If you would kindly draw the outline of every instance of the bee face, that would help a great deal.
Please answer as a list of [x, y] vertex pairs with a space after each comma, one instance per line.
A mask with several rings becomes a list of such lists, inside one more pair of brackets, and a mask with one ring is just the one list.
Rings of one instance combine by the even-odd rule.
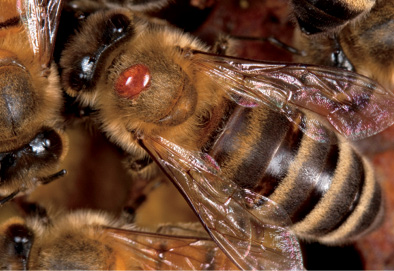
[[[34, 179], [40, 176], [44, 177], [52, 174], [48, 172], [51, 168], [56, 166], [58, 162], [63, 156], [64, 147], [62, 138], [56, 131], [48, 129], [40, 132], [29, 143], [18, 149], [11, 151], [1, 153], [0, 157], [1, 161], [1, 167], [0, 174], [2, 182], [2, 190], [9, 190], [11, 193], [19, 188], [23, 188], [27, 189], [30, 187], [19, 184], [26, 178]], [[40, 171], [40, 175], [36, 173]]]
[[102, 235], [100, 228], [101, 224], [95, 224], [105, 221], [107, 225], [111, 225], [110, 219], [104, 216], [86, 213], [84, 217], [79, 214], [69, 215], [57, 221], [46, 222], [40, 217], [33, 217], [25, 221], [19, 218], [11, 219], [2, 225], [3, 229], [1, 236], [5, 240], [1, 245], [3, 259], [1, 263], [10, 267], [26, 270], [31, 269], [43, 269], [47, 270], [52, 269], [93, 269], [97, 270], [108, 269], [114, 269], [106, 263], [112, 261], [111, 257], [113, 252], [110, 247], [103, 244]]
[[[82, 53], [78, 54], [73, 47], [66, 48], [61, 59], [61, 65], [65, 71], [62, 75], [62, 80], [69, 91], [74, 96], [78, 90], [78, 97], [84, 104], [90, 104], [100, 96], [110, 102], [105, 104], [104, 115], [116, 121], [117, 117], [112, 112], [121, 111], [128, 116], [124, 123], [108, 128], [124, 131], [132, 131], [144, 124], [147, 129], [161, 129], [167, 126], [176, 126], [190, 118], [195, 110], [197, 99], [197, 94], [193, 83], [189, 77], [187, 67], [188, 63], [179, 57], [179, 50], [176, 46], [183, 46], [187, 44], [192, 48], [205, 48], [200, 42], [176, 32], [168, 31], [164, 25], [155, 25], [122, 11], [118, 12], [97, 13], [88, 18], [86, 22], [86, 27], [82, 28], [83, 36], [95, 36], [91, 47]], [[104, 34], [100, 32], [90, 32], [91, 26], [101, 24], [103, 29], [107, 29]], [[83, 64], [86, 58], [93, 59], [90, 66], [92, 69], [82, 70]], [[90, 90], [102, 89], [113, 88], [112, 92], [99, 92]], [[97, 41], [108, 40], [104, 45]], [[129, 145], [130, 138], [127, 138], [125, 144]], [[110, 39], [112, 31], [116, 33]], [[114, 27], [121, 30], [113, 31]], [[78, 78], [85, 78], [83, 82]], [[94, 76], [90, 78], [87, 74]], [[122, 33], [120, 38], [118, 33]]]
[[50, 223], [46, 223], [37, 217], [30, 218], [25, 221], [19, 218], [12, 219], [3, 224], [0, 234], [1, 268], [6, 269], [41, 270], [58, 269], [107, 270], [149, 270], [170, 269], [183, 270], [187, 269], [204, 270], [210, 267], [216, 270], [237, 269], [234, 265], [207, 236], [203, 234], [198, 226], [192, 225], [193, 230], [182, 230], [181, 227], [174, 226], [183, 236], [172, 233], [167, 234], [153, 233], [136, 230], [134, 225], [126, 225], [119, 219], [115, 219], [105, 214], [91, 211], [77, 211], [58, 217], [50, 218]]
[[1, 240], [0, 249], [1, 253], [0, 260], [0, 265], [2, 269], [9, 270], [19, 269], [20, 270], [26, 270], [27, 266], [27, 263], [32, 243], [33, 243], [33, 232], [28, 228], [24, 225], [23, 220], [16, 218], [11, 219], [1, 226]]

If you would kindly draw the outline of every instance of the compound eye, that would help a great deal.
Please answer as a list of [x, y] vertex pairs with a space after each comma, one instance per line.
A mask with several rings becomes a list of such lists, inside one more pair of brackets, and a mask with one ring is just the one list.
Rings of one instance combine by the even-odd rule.
[[119, 76], [115, 84], [115, 90], [119, 96], [126, 98], [132, 99], [144, 90], [149, 88], [150, 84], [151, 78], [150, 72], [148, 67], [142, 64], [136, 64], [124, 70]]

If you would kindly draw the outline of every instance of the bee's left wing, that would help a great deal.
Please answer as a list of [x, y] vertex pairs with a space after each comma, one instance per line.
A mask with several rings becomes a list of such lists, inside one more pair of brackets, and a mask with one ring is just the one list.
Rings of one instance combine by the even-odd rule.
[[43, 67], [48, 67], [52, 57], [55, 41], [63, 0], [17, 0], [17, 7], [24, 25], [27, 31], [34, 54], [40, 58], [40, 62]]
[[232, 270], [237, 268], [232, 262], [219, 248], [211, 239], [202, 237], [168, 235], [164, 234], [152, 233], [122, 229], [114, 228], [104, 228], [104, 234], [107, 242], [118, 250], [117, 256], [123, 257], [122, 261], [124, 264], [123, 268], [129, 270], [208, 270], [212, 269], [219, 270]]
[[[211, 54], [197, 51], [189, 51], [185, 53], [185, 57], [190, 57], [197, 70], [203, 72], [213, 79], [239, 104], [243, 106], [257, 106], [263, 104], [274, 110], [282, 113], [291, 121], [295, 123], [301, 123], [300, 128], [308, 135], [322, 142], [327, 139], [322, 128], [327, 121], [341, 134], [350, 140], [358, 140], [375, 134], [394, 124], [394, 95], [369, 78], [345, 70], [328, 67], [299, 64], [289, 64], [261, 62]], [[322, 122], [318, 117], [299, 120], [297, 112], [299, 108], [311, 111], [322, 117]], [[305, 122], [315, 129], [303, 130]]]
[[288, 227], [291, 223], [287, 213], [276, 204], [269, 199], [240, 187], [232, 181], [220, 177], [220, 169], [212, 157], [204, 153], [186, 150], [161, 137], [153, 137], [142, 135], [139, 143], [148, 151], [187, 199], [213, 239], [226, 254], [236, 263], [239, 268], [247, 270], [278, 269], [303, 269], [302, 258], [298, 241]]

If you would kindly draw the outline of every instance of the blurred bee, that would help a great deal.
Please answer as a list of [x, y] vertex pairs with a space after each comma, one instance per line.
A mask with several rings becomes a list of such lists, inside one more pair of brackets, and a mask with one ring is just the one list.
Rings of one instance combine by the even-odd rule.
[[57, 169], [58, 161], [62, 159], [66, 148], [64, 138], [61, 132], [62, 124], [59, 111], [62, 105], [62, 98], [57, 73], [51, 65], [51, 58], [61, 5], [61, 1], [49, 1], [29, 0], [25, 1], [13, 0], [2, 0], [0, 6], [0, 111], [0, 196], [3, 196], [0, 205], [13, 197], [20, 192], [28, 190], [40, 183], [46, 183], [64, 174], [64, 170], [54, 173]]
[[347, 25], [356, 25], [358, 21], [367, 15], [377, 1], [373, 0], [334, 0], [330, 1], [324, 0], [292, 0], [291, 3], [293, 7], [293, 14], [301, 30], [305, 34], [311, 35], [326, 32], [337, 32]]
[[[287, 266], [294, 261], [295, 241], [286, 238], [288, 225], [299, 237], [332, 244], [351, 241], [369, 232], [379, 223], [383, 212], [381, 191], [370, 164], [354, 150], [344, 137], [354, 140], [375, 134], [393, 123], [394, 97], [370, 79], [342, 70], [297, 64], [265, 63], [211, 54], [205, 45], [196, 39], [164, 24], [157, 24], [126, 9], [116, 9], [91, 15], [75, 37], [71, 38], [60, 62], [63, 69], [61, 79], [67, 92], [98, 111], [96, 117], [109, 138], [135, 157], [150, 155], [184, 195], [214, 240], [241, 269], [281, 268], [281, 265], [272, 266], [272, 249], [280, 250]], [[158, 174], [155, 162], [140, 168], [148, 174]], [[249, 254], [255, 245], [260, 249], [259, 258]], [[273, 236], [274, 243], [266, 243]]]
[[356, 24], [351, 24], [342, 29], [335, 37], [321, 37], [318, 39], [310, 38], [297, 32], [295, 38], [298, 47], [303, 49], [306, 53], [306, 57], [296, 57], [296, 60], [316, 64], [320, 64], [340, 67], [355, 71], [363, 75], [371, 78], [377, 81], [389, 90], [394, 91], [394, 63], [393, 59], [394, 47], [394, 39], [392, 35], [394, 28], [394, 23], [393, 19], [394, 13], [394, 0], [385, 0], [378, 2], [366, 16]]
[[[166, 226], [160, 230], [172, 233], [151, 233], [138, 230], [132, 225], [125, 225], [118, 219], [114, 219], [102, 213], [80, 210], [46, 221], [36, 217], [25, 221], [20, 218], [12, 218], [2, 225], [0, 229], [0, 265], [1, 269], [24, 270], [53, 270], [57, 269], [88, 270], [231, 270], [238, 269], [210, 238], [198, 230], [178, 230], [174, 227]], [[175, 233], [188, 234], [183, 236], [176, 235]], [[190, 234], [199, 234], [194, 236]]]

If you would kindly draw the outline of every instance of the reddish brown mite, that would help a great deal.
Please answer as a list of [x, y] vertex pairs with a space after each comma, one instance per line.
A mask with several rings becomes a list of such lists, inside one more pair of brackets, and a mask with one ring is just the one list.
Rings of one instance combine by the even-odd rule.
[[118, 79], [115, 84], [115, 89], [118, 94], [123, 97], [131, 99], [150, 86], [151, 77], [150, 72], [148, 67], [142, 64], [137, 64], [130, 67], [125, 70], [120, 74]]

